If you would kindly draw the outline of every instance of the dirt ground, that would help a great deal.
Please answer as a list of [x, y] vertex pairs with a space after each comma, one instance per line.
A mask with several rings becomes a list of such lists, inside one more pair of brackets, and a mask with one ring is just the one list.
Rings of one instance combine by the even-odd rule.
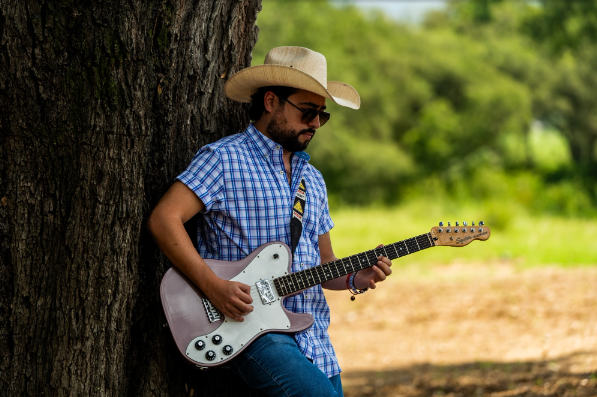
[[518, 396], [597, 396], [597, 266], [567, 269], [547, 267], [518, 271], [508, 264], [466, 265], [437, 266], [420, 270], [414, 267], [394, 268], [394, 274], [374, 291], [370, 291], [351, 302], [347, 292], [326, 294], [332, 310], [332, 324], [330, 332], [343, 372], [344, 389], [346, 397], [363, 396], [490, 396], [495, 397]]

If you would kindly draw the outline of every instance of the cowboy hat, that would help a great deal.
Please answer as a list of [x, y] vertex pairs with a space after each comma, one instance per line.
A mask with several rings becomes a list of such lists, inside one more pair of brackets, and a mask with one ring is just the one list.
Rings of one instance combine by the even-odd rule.
[[325, 56], [308, 48], [287, 46], [274, 48], [268, 52], [263, 65], [252, 66], [238, 72], [229, 78], [225, 85], [224, 90], [227, 97], [238, 102], [251, 102], [251, 97], [260, 87], [273, 86], [284, 86], [302, 89], [315, 93], [329, 99], [342, 106], [356, 109], [360, 108], [360, 97], [356, 90], [348, 84], [334, 81], [327, 81], [327, 68]]

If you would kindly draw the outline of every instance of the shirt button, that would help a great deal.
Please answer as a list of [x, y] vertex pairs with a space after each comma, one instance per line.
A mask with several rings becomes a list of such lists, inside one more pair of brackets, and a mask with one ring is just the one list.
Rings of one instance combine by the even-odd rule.
[[283, 175], [284, 173], [284, 171], [282, 170], [280, 170], [280, 175]]
[[278, 146], [277, 144], [276, 149], [279, 150], [280, 148], [279, 144]]

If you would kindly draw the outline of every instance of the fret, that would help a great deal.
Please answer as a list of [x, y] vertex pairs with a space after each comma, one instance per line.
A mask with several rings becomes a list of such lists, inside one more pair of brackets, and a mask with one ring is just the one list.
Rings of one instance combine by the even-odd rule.
[[408, 249], [404, 241], [401, 241], [394, 244], [398, 257], [402, 257], [407, 255], [409, 254]]
[[384, 251], [383, 247], [378, 247], [380, 248], [375, 248], [374, 250], [376, 254], [376, 257], [382, 256], [386, 256], [385, 249]]
[[343, 274], [344, 270], [344, 266], [341, 260], [336, 260], [334, 263], [335, 268], [336, 272], [335, 277], [339, 277]]
[[360, 262], [357, 255], [352, 255], [354, 256], [349, 257], [352, 269], [352, 272], [357, 272], [357, 271], [361, 270]]
[[306, 279], [307, 287], [310, 287], [316, 284], [314, 275], [311, 269], [307, 269], [303, 271]]
[[287, 289], [289, 294], [292, 293], [297, 290], [297, 286], [292, 274], [289, 274], [286, 279], [286, 283]]
[[300, 273], [298, 272], [294, 273], [292, 273], [292, 275], [294, 286], [294, 290], [297, 291], [301, 289], [302, 289], [302, 281], [300, 277]]
[[334, 278], [340, 277], [343, 271], [343, 266], [342, 261], [338, 259], [332, 263], [333, 267], [333, 274]]
[[282, 296], [283, 294], [280, 287], [280, 283], [279, 278], [277, 278], [273, 280], [274, 284], [274, 285], [278, 294], [278, 295]]
[[435, 245], [435, 244], [432, 238], [431, 233], [429, 233], [425, 234], [425, 235], [429, 241], [430, 247], [436, 246]]
[[426, 235], [428, 238], [430, 242], [431, 247], [435, 246], [435, 243], [431, 234], [432, 233], [427, 233]]
[[327, 264], [329, 269], [329, 273], [331, 274], [331, 278], [329, 279], [333, 279], [339, 277], [339, 273], [337, 267], [336, 261], [335, 261]]
[[283, 280], [281, 279], [284, 277], [279, 277], [274, 280], [274, 284], [278, 293], [278, 295], [285, 295]]
[[309, 288], [317, 284], [315, 273], [312, 269], [308, 269], [306, 270], [305, 271], [305, 275], [307, 278], [307, 284]]
[[312, 268], [316, 278], [316, 284], [320, 284], [325, 281], [326, 281], [324, 277], [323, 276], [323, 271], [321, 268], [321, 266], [317, 266], [313, 268]]
[[326, 276], [323, 266], [318, 266], [317, 268], [316, 266], [318, 276], [320, 280], [320, 283], [322, 283], [328, 280], [328, 279]]
[[297, 273], [298, 276], [301, 281], [301, 289], [305, 289], [309, 287], [307, 279], [306, 279], [304, 271], [301, 271]]
[[323, 270], [321, 266], [317, 266], [312, 270], [315, 272], [318, 282], [318, 284], [320, 284], [326, 280], [323, 274]]
[[430, 242], [430, 244], [432, 247], [435, 246], [435, 243], [432, 237], [431, 233], [427, 233], [426, 235], [428, 238]]
[[329, 264], [327, 263], [321, 265], [322, 275], [323, 279], [326, 281], [330, 280], [331, 278], [331, 272], [329, 268]]
[[431, 242], [428, 235], [424, 234], [424, 235], [417, 236], [416, 239], [421, 249], [426, 249], [431, 247]]
[[352, 266], [348, 257], [344, 258], [342, 258], [341, 261], [344, 270], [341, 275], [343, 276], [352, 272]]
[[288, 275], [284, 277], [285, 292], [286, 296], [287, 294], [291, 294], [295, 290], [294, 283], [293, 283], [291, 275]]
[[409, 254], [419, 251], [418, 245], [417, 244], [414, 238], [410, 238], [406, 240], [404, 240], [404, 241], [408, 249]]
[[287, 276], [280, 277], [280, 283], [283, 296], [284, 295], [288, 295], [291, 291], [292, 290], [289, 283], [289, 275], [285, 275]]
[[325, 274], [326, 276], [326, 280], [330, 280], [336, 278], [334, 277], [334, 273], [332, 270], [331, 264], [327, 263], [329, 264], [326, 264], [327, 270]]
[[281, 293], [282, 291], [282, 295], [287, 295], [290, 291], [289, 287], [287, 283], [286, 276], [285, 277], [281, 277], [279, 282]]
[[388, 257], [391, 260], [396, 259], [398, 256], [396, 252], [396, 249], [394, 244], [391, 244], [386, 246], [386, 251], [388, 254], [387, 258]]
[[370, 267], [369, 261], [365, 253], [364, 252], [357, 255], [357, 256], [360, 262], [360, 270]]
[[290, 277], [291, 288], [292, 292], [296, 292], [296, 291], [300, 290], [299, 278], [298, 278], [296, 273], [292, 273]]
[[311, 273], [308, 268], [307, 270], [305, 270], [301, 271], [304, 282], [304, 284], [306, 288], [310, 288], [313, 284], [314, 281]]
[[373, 266], [376, 262], [377, 264], [377, 256], [374, 251], [375, 250], [368, 250], [370, 251], [366, 251], [367, 261], [369, 265], [369, 266]]
[[[341, 258], [340, 261], [342, 265], [343, 269], [343, 272], [341, 272], [341, 276], [344, 275], [351, 273], [350, 266], [350, 261], [347, 259], [349, 258]], [[348, 264], [348, 268], [347, 266]]]

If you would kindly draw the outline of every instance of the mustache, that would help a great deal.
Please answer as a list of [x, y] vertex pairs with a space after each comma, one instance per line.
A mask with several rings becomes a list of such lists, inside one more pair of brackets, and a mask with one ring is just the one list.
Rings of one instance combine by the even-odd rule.
[[300, 135], [306, 133], [310, 133], [314, 135], [315, 135], [316, 131], [316, 130], [312, 128], [307, 128], [309, 129], [304, 129], [300, 131], [298, 135]]

